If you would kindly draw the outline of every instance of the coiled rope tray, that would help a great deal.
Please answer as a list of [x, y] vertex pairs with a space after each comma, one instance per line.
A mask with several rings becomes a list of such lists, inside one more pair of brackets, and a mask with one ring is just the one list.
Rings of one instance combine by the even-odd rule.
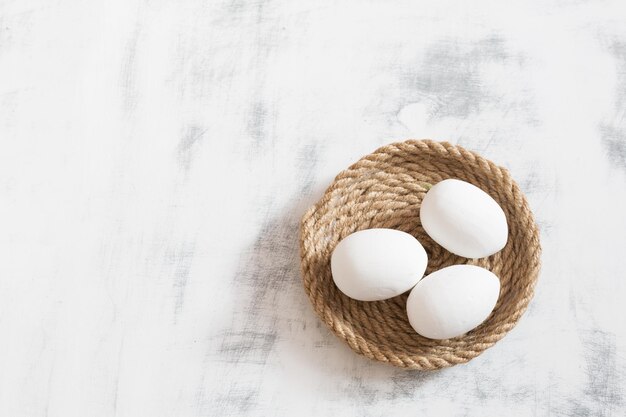
[[[318, 316], [356, 352], [372, 359], [405, 368], [428, 370], [440, 369], [469, 361], [493, 345], [514, 327], [530, 301], [539, 271], [541, 251], [537, 226], [524, 196], [507, 171], [475, 153], [449, 143], [426, 140], [410, 140], [385, 146], [366, 156], [339, 174], [318, 203], [307, 211], [301, 220], [301, 263], [304, 286]], [[330, 265], [332, 251], [340, 240], [356, 231], [370, 228], [390, 228], [408, 232], [420, 241], [428, 253], [427, 274], [450, 265], [467, 263], [481, 266], [494, 272], [501, 279], [501, 291], [495, 310], [482, 325], [463, 336], [445, 340], [431, 340], [418, 335], [409, 324], [405, 308], [408, 293], [388, 300], [373, 302], [361, 302], [345, 296], [333, 283]], [[488, 193], [500, 204], [506, 214], [509, 227], [508, 243], [503, 250], [487, 258], [472, 260], [453, 255], [435, 243], [423, 230], [419, 216], [421, 201], [429, 187], [445, 178], [457, 178], [474, 184]]]

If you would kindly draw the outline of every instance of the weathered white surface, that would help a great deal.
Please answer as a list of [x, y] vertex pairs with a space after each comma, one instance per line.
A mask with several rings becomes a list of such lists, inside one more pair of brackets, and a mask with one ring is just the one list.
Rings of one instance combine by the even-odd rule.
[[[626, 248], [626, 5], [622, 0], [581, 2], [349, 1], [129, 1], [113, 2], [4, 0], [0, 10], [0, 416], [206, 416], [443, 415], [623, 415], [626, 404], [626, 331], [624, 261]], [[542, 230], [544, 265], [536, 296], [521, 323], [504, 340], [470, 363], [437, 373], [406, 372], [357, 357], [314, 317], [299, 280], [297, 220], [339, 170], [380, 145], [409, 137], [430, 137], [458, 143], [508, 167], [528, 196]]]

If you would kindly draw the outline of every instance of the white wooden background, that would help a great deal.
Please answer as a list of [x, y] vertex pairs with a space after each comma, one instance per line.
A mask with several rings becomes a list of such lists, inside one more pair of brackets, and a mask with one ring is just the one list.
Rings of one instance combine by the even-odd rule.
[[[86, 1], [0, 0], [0, 416], [405, 416], [409, 415], [626, 416], [626, 4], [622, 1], [305, 1], [282, 0], [220, 1]], [[458, 143], [508, 167], [527, 195], [541, 228], [545, 262], [535, 298], [520, 324], [496, 346], [468, 364], [435, 373], [406, 372], [356, 356], [316, 319], [301, 286], [298, 259], [298, 220], [340, 170], [386, 142], [427, 137]]]

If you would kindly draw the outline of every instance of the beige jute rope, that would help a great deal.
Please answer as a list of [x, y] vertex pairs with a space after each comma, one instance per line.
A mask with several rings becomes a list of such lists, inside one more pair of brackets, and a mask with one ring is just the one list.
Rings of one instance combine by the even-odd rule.
[[[539, 271], [541, 251], [537, 226], [524, 196], [507, 171], [475, 153], [449, 143], [426, 140], [410, 140], [385, 146], [366, 156], [339, 174], [320, 200], [306, 212], [301, 221], [300, 251], [304, 287], [317, 314], [339, 338], [343, 339], [354, 351], [369, 358], [404, 368], [431, 370], [447, 367], [469, 361], [493, 345], [515, 326], [531, 299]], [[427, 274], [453, 264], [474, 264], [489, 269], [501, 279], [501, 292], [495, 309], [483, 324], [463, 336], [445, 340], [431, 340], [418, 335], [409, 324], [405, 308], [407, 293], [385, 301], [361, 302], [345, 296], [333, 283], [330, 266], [330, 256], [339, 241], [353, 232], [370, 228], [389, 228], [405, 231], [416, 237], [426, 249], [428, 256]], [[503, 250], [487, 258], [472, 260], [453, 255], [435, 243], [422, 229], [419, 214], [421, 201], [429, 187], [445, 178], [457, 178], [474, 184], [492, 196], [505, 211], [509, 228], [508, 242]]]

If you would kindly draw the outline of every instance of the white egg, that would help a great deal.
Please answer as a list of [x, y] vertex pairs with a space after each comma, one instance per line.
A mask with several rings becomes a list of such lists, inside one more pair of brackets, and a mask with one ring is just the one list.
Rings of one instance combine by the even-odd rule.
[[420, 215], [422, 225], [424, 229], [433, 240], [450, 252], [466, 258], [480, 258], [492, 255], [502, 249], [506, 244], [508, 236], [508, 228], [505, 213], [495, 200], [481, 189], [469, 183], [455, 179], [447, 179], [436, 184], [427, 192], [421, 204]]
[[454, 265], [439, 270], [423, 278], [412, 290], [407, 301], [407, 313], [411, 326], [422, 336], [433, 339], [446, 339], [459, 336], [473, 329], [486, 320], [496, 305], [500, 290], [500, 282], [497, 276], [487, 269], [471, 265]]
[[423, 277], [427, 264], [427, 255], [422, 245], [412, 235], [398, 230], [377, 228], [359, 231], [347, 236], [337, 245], [332, 254], [331, 261], [331, 267], [333, 279], [338, 288], [349, 297], [363, 301], [372, 301], [381, 300], [397, 296], [411, 289]]

